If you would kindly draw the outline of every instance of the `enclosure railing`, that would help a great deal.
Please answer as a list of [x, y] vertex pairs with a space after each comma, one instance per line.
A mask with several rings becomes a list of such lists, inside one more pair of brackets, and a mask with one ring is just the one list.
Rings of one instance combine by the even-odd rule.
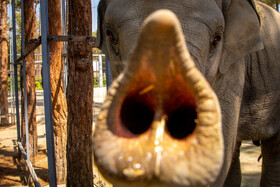
[[[29, 53], [35, 50], [38, 46], [42, 45], [42, 58], [36, 58], [40, 55], [35, 55], [36, 59], [34, 64], [42, 64], [42, 75], [43, 79], [44, 101], [45, 123], [47, 146], [48, 167], [49, 183], [50, 186], [57, 186], [56, 176], [54, 144], [53, 129], [52, 109], [51, 92], [50, 73], [49, 50], [49, 40], [55, 41], [64, 42], [63, 49], [63, 54], [67, 54], [65, 42], [70, 40], [79, 42], [87, 40], [94, 44], [96, 38], [89, 36], [80, 37], [70, 36], [66, 36], [66, 28], [65, 0], [62, 0], [62, 27], [64, 36], [48, 36], [48, 0], [40, 0], [41, 37], [27, 41], [32, 43], [33, 47], [26, 52], [25, 50], [24, 31], [24, 15], [23, 10], [24, 4], [24, 0], [21, 1], [21, 41], [21, 54], [19, 58], [17, 57], [16, 32], [15, 0], [12, 0], [12, 12], [11, 10], [12, 18], [12, 47], [11, 72], [13, 72], [12, 80], [15, 81], [10, 85], [12, 96], [15, 100], [15, 107], [17, 130], [17, 142], [19, 150], [26, 161], [26, 164], [34, 182], [35, 186], [41, 186], [39, 182], [38, 178], [30, 161], [29, 149], [28, 120], [27, 104], [26, 81], [25, 58]], [[23, 78], [23, 89], [24, 109], [26, 129], [26, 151], [22, 145], [20, 123], [19, 101], [18, 74], [18, 67], [20, 64], [22, 68]], [[98, 77], [99, 87], [103, 87], [103, 77], [106, 77], [107, 86], [111, 84], [111, 76], [109, 64], [107, 60], [104, 63], [105, 55], [93, 55], [93, 59], [98, 58], [92, 62], [95, 63], [95, 67], [94, 71], [98, 72]], [[67, 85], [67, 58], [64, 57], [63, 61], [65, 65], [64, 75], [65, 85]], [[104, 76], [104, 69], [106, 75]]]

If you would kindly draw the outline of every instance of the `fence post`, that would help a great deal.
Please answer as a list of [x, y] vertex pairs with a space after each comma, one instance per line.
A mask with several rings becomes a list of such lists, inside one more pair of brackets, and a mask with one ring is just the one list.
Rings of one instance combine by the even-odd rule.
[[111, 86], [112, 82], [112, 77], [110, 64], [108, 59], [105, 57], [105, 61], [106, 69], [105, 68], [106, 72], [105, 71], [106, 75], [106, 79], [107, 91], [110, 86]]
[[48, 166], [49, 182], [51, 187], [53, 187], [57, 185], [56, 174], [55, 159], [54, 144], [53, 129], [52, 112], [51, 89], [50, 76], [50, 66], [49, 55], [48, 34], [48, 0], [40, 0], [41, 19], [42, 51], [43, 74], [43, 82], [44, 96], [45, 122], [46, 128], [47, 146], [48, 162]]
[[[16, 108], [16, 112], [17, 130], [17, 141], [20, 142], [21, 142], [20, 131], [20, 125], [19, 108], [18, 90], [18, 73], [17, 66], [18, 65], [14, 64], [14, 72], [15, 90], [15, 96]], [[16, 38], [16, 24], [15, 7], [15, 0], [12, 0], [12, 17], [13, 35], [13, 62], [15, 62], [17, 58]]]
[[99, 87], [102, 88], [103, 86], [103, 78], [102, 63], [102, 55], [100, 54], [98, 55], [98, 59], [99, 73]]
[[[26, 148], [27, 158], [27, 162], [30, 162], [29, 144], [29, 128], [28, 117], [28, 113], [27, 104], [28, 106], [27, 95], [26, 78], [26, 65], [25, 58], [23, 58], [22, 65], [23, 82], [24, 92], [23, 97], [24, 95], [24, 104], [25, 118], [26, 136]], [[24, 32], [24, 0], [22, 0], [21, 3], [21, 29], [21, 54], [23, 54], [25, 53], [25, 49]]]

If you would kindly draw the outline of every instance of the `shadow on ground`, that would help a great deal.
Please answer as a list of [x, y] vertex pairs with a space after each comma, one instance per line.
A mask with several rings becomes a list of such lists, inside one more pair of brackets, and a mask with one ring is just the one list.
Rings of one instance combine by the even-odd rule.
[[[14, 186], [27, 185], [29, 180], [29, 173], [26, 166], [25, 161], [19, 154], [18, 154], [16, 146], [14, 150], [5, 148], [6, 147], [1, 147], [0, 150], [0, 186]], [[39, 147], [39, 151], [37, 156], [30, 159], [33, 165], [41, 185], [45, 185], [48, 184], [48, 172], [46, 158], [46, 150], [41, 150]], [[32, 185], [32, 183], [29, 184]]]

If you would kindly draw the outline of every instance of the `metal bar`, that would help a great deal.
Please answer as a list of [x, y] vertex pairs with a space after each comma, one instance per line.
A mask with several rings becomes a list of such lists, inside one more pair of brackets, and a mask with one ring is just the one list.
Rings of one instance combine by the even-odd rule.
[[105, 58], [105, 55], [103, 54], [92, 54], [92, 56], [97, 57], [100, 55], [103, 57], [104, 56]]
[[[61, 0], [62, 13], [61, 17], [62, 15], [62, 25], [63, 35], [66, 35], [66, 0]], [[67, 59], [68, 61], [67, 56], [64, 56], [62, 55], [64, 66], [64, 93], [68, 92], [67, 91], [68, 77], [67, 61]], [[67, 53], [67, 47], [66, 42], [63, 42], [63, 53]]]
[[50, 41], [64, 41], [79, 42], [86, 42], [84, 41], [92, 42], [94, 46], [96, 39], [96, 38], [92, 36], [68, 36], [58, 35], [56, 36], [49, 36], [48, 39]]
[[99, 73], [99, 87], [101, 87], [102, 89], [103, 85], [103, 78], [102, 63], [102, 55], [99, 55], [98, 58]]
[[0, 72], [5, 72], [10, 73], [14, 71], [12, 70], [0, 70]]
[[65, 11], [66, 6], [65, 8], [66, 3], [65, 0], [61, 0], [61, 4], [62, 10], [61, 8], [62, 11], [62, 15], [61, 13], [62, 19], [61, 17], [62, 21], [62, 25], [63, 35], [66, 35], [66, 17], [65, 14], [66, 16]]
[[[92, 42], [92, 46], [94, 47], [96, 38], [91, 36], [49, 36], [48, 39], [49, 41], [62, 42], [60, 41], [68, 42], [66, 41], [81, 42], [88, 41]], [[16, 65], [20, 64], [20, 60], [21, 61], [38, 47], [41, 45], [41, 37], [38, 37], [40, 38], [30, 40], [25, 44], [33, 44], [33, 46], [27, 51], [21, 54], [25, 54], [19, 57], [21, 58], [19, 58], [14, 62]]]
[[39, 38], [30, 39], [29, 41], [25, 42], [25, 44], [31, 44], [36, 43], [40, 41], [41, 41], [41, 36], [37, 37]]
[[[93, 47], [94, 47], [96, 39], [95, 37], [89, 36], [70, 36], [59, 35], [55, 36], [48, 36], [48, 41], [57, 42], [66, 42], [70, 41], [75, 42], [83, 42], [87, 41], [91, 42]], [[27, 44], [34, 44], [30, 50], [30, 52], [29, 51], [24, 54], [24, 57], [28, 56], [27, 55], [39, 46], [40, 46], [41, 42], [41, 35], [40, 37], [33, 39], [32, 39], [27, 42], [24, 43]], [[20, 59], [20, 61], [22, 60], [23, 56], [21, 56], [17, 61]]]
[[[100, 55], [103, 57], [105, 57], [105, 55], [104, 54], [92, 54], [93, 57], [98, 57]], [[62, 53], [62, 56], [67, 57], [68, 55], [68, 53]]]
[[105, 71], [106, 75], [106, 78], [107, 92], [112, 83], [112, 77], [110, 64], [108, 59], [105, 57], [105, 63], [106, 67]]
[[56, 174], [55, 160], [54, 143], [53, 131], [52, 106], [51, 96], [50, 69], [49, 55], [48, 34], [48, 0], [41, 0], [40, 2], [41, 18], [41, 22], [42, 44], [42, 50], [43, 72], [43, 78], [44, 100], [45, 118], [47, 142], [48, 165], [48, 169], [50, 186], [53, 187], [57, 185]]
[[[20, 125], [19, 108], [18, 90], [18, 81], [17, 66], [18, 65], [14, 64], [14, 74], [15, 88], [15, 92], [16, 108], [16, 112], [17, 130], [17, 141], [21, 142], [20, 133]], [[13, 62], [16, 58], [17, 60], [17, 56], [16, 39], [16, 24], [15, 7], [15, 0], [12, 0], [12, 16], [13, 34]]]
[[24, 149], [21, 143], [22, 142], [18, 142], [18, 145], [22, 155], [26, 162], [27, 166], [32, 178], [34, 183], [36, 187], [41, 187], [40, 183], [39, 182], [38, 178], [34, 169], [31, 162], [27, 160], [27, 154]]
[[[26, 135], [26, 147], [27, 157], [27, 161], [30, 162], [29, 144], [29, 130], [28, 117], [27, 100], [27, 95], [26, 78], [26, 65], [24, 57], [23, 59], [22, 67], [23, 73], [23, 77], [24, 95], [24, 105], [25, 117]], [[22, 0], [21, 3], [21, 29], [21, 53], [23, 54], [25, 50], [24, 35], [24, 0]]]
[[[96, 39], [96, 37], [90, 36], [74, 36], [58, 35], [50, 35], [49, 37], [48, 35], [48, 40], [51, 41], [65, 42], [67, 41], [78, 42], [82, 42], [87, 41], [95, 43]], [[25, 43], [27, 44], [31, 44], [36, 43], [41, 41], [41, 35], [40, 37], [32, 39], [30, 39], [30, 40]], [[64, 30], [63, 33], [65, 32]]]
[[[13, 114], [11, 118], [11, 123], [14, 124], [15, 122], [15, 112], [14, 108], [15, 104], [14, 89], [14, 77], [12, 73], [14, 68], [13, 67], [12, 63], [11, 65], [12, 60], [13, 60], [11, 55], [12, 53], [13, 48], [12, 45], [13, 42], [10, 42], [9, 45], [10, 49], [9, 50], [9, 64], [11, 72], [8, 72], [10, 77], [10, 94], [11, 98], [12, 98], [10, 103], [11, 113]], [[10, 30], [9, 35], [9, 41], [13, 40], [12, 39], [12, 31], [13, 27], [11, 26], [9, 27], [12, 27], [8, 30]], [[9, 11], [9, 22], [12, 23], [12, 11]], [[11, 0], [9, 0], [10, 10], [11, 10], [12, 3]]]
[[13, 114], [7, 114], [5, 115], [1, 115], [0, 118], [6, 118], [7, 117], [15, 115]]
[[41, 40], [37, 40], [39, 41], [35, 41], [37, 42], [35, 43], [34, 44], [30, 49], [23, 53], [23, 52], [21, 53], [25, 55], [20, 56], [20, 58], [19, 58], [13, 63], [17, 65], [20, 64], [20, 60], [21, 61], [32, 52], [38, 47], [41, 45]]
[[[96, 38], [95, 37], [87, 36], [49, 36], [48, 39], [49, 41], [60, 42], [62, 41], [67, 42], [67, 41], [80, 42], [88, 41], [92, 42], [92, 47], [94, 47]], [[21, 53], [25, 55], [20, 56], [15, 62], [14, 60], [14, 64], [19, 65], [21, 61], [38, 47], [41, 45], [41, 37], [38, 37], [40, 38], [30, 40], [25, 44], [33, 44], [33, 46], [27, 51], [23, 53]]]

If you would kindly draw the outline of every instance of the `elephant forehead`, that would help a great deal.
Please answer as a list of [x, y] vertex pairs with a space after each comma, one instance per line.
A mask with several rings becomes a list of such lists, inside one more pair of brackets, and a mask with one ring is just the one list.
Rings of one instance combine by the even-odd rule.
[[224, 27], [224, 22], [223, 15], [221, 11], [216, 2], [217, 1], [211, 0], [155, 0], [115, 0], [108, 4], [105, 18], [105, 22], [110, 24], [111, 23], [115, 24], [116, 27], [119, 28], [124, 25], [128, 22], [132, 20], [135, 27], [139, 28], [142, 24], [143, 20], [156, 10], [161, 9], [168, 9], [172, 11], [176, 14], [180, 21], [183, 26], [187, 23], [190, 19], [195, 20], [202, 22], [207, 25], [212, 32], [215, 32], [216, 27], [219, 26]]

